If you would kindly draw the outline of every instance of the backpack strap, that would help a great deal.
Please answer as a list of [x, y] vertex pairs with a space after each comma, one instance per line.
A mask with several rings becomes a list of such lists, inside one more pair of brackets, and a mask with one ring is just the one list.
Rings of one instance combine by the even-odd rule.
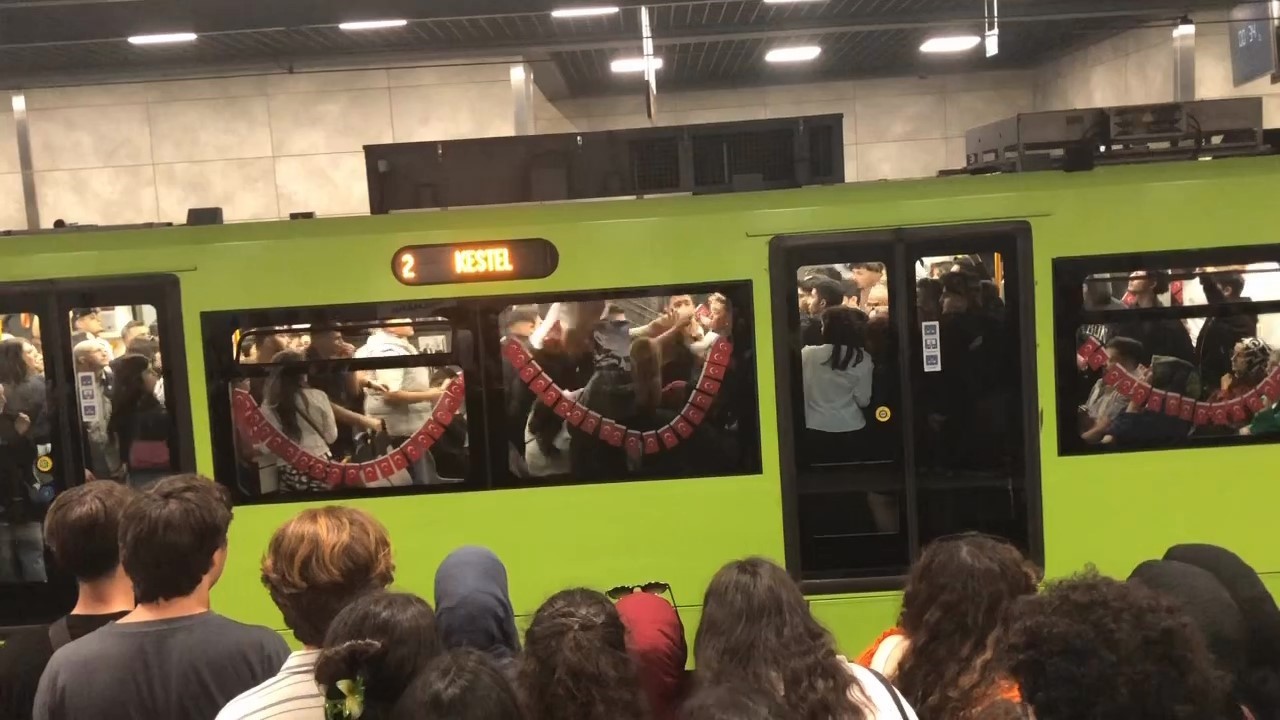
[[72, 642], [67, 615], [63, 616], [48, 627], [48, 634], [53, 652], [55, 652], [60, 648]]
[[865, 668], [874, 676], [887, 691], [894, 704], [899, 716], [902, 720], [907, 720], [908, 717], [899, 693], [893, 685], [880, 673], [873, 669]]

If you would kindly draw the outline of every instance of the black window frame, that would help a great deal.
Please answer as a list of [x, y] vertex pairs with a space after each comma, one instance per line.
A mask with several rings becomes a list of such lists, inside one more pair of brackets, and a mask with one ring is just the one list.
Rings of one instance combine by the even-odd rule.
[[[428, 495], [444, 493], [747, 476], [759, 476], [763, 471], [760, 425], [759, 378], [754, 286], [749, 278], [679, 284], [433, 298], [410, 302], [380, 301], [334, 305], [204, 311], [201, 315], [215, 480], [230, 489], [237, 504], [254, 505]], [[735, 325], [733, 355], [736, 371], [749, 377], [750, 393], [747, 417], [739, 431], [742, 466], [732, 471], [661, 476], [629, 475], [624, 477], [577, 480], [571, 477], [518, 478], [509, 468], [505, 432], [506, 392], [503, 381], [500, 314], [511, 306], [578, 301], [707, 294], [732, 294]], [[400, 357], [301, 362], [293, 371], [319, 367], [336, 372], [407, 367], [461, 367], [466, 379], [465, 404], [469, 427], [470, 463], [468, 477], [459, 483], [367, 489], [342, 489], [325, 493], [254, 496], [245, 493], [239, 484], [230, 391], [233, 380], [270, 374], [290, 366], [277, 363], [241, 364], [234, 341], [234, 330], [262, 330], [308, 324], [333, 330], [335, 325], [380, 326], [407, 317], [420, 327], [430, 319], [447, 318], [453, 326], [452, 352]], [[470, 333], [469, 341], [459, 341], [463, 333]]]
[[1057, 396], [1058, 454], [1062, 457], [1090, 456], [1140, 452], [1183, 451], [1209, 448], [1272, 444], [1280, 441], [1280, 435], [1243, 436], [1235, 435], [1188, 437], [1188, 442], [1171, 445], [1167, 442], [1116, 446], [1090, 445], [1076, 433], [1076, 415], [1081, 399], [1061, 390], [1076, 385], [1077, 331], [1085, 324], [1100, 324], [1119, 319], [1187, 319], [1231, 316], [1243, 312], [1259, 315], [1280, 313], [1280, 299], [1264, 301], [1106, 310], [1084, 310], [1082, 288], [1088, 276], [1127, 273], [1141, 270], [1246, 265], [1280, 260], [1280, 244], [1209, 248], [1120, 253], [1053, 258], [1052, 265], [1054, 309], [1053, 348]]
[[[1042, 412], [1038, 390], [1035, 304], [1036, 287], [1031, 223], [1025, 221], [986, 222], [775, 235], [768, 246], [773, 327], [780, 470], [786, 567], [806, 594], [901, 591], [906, 585], [907, 574], [806, 580], [802, 575], [796, 428], [793, 421], [798, 394], [792, 380], [799, 376], [793, 344], [799, 338], [796, 314], [794, 255], [801, 254], [808, 262], [839, 242], [850, 248], [859, 245], [887, 247], [893, 252], [890, 258], [865, 258], [884, 261], [900, 275], [889, 286], [890, 306], [908, 307], [901, 320], [896, 320], [901, 398], [914, 398], [910, 353], [914, 343], [909, 328], [917, 319], [914, 300], [915, 286], [899, 281], [906, 276], [909, 256], [923, 254], [955, 244], [982, 248], [1007, 239], [1016, 247], [1016, 269], [1019, 279], [1017, 304], [1021, 339], [1017, 353], [1023, 369], [1021, 378], [1022, 412], [1026, 422], [1023, 432], [1027, 526], [1027, 558], [1043, 569], [1045, 562], [1041, 440]], [[904, 483], [910, 562], [915, 563], [921, 550], [918, 482], [916, 476], [916, 410], [909, 401], [902, 407]]]

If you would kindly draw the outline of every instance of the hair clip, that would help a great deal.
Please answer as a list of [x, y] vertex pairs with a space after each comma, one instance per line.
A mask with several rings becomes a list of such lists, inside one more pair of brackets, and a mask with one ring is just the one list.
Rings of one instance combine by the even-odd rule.
[[363, 716], [365, 688], [363, 676], [358, 676], [353, 680], [347, 679], [339, 680], [336, 684], [336, 689], [342, 693], [343, 698], [326, 700], [325, 709], [325, 720], [357, 720]]

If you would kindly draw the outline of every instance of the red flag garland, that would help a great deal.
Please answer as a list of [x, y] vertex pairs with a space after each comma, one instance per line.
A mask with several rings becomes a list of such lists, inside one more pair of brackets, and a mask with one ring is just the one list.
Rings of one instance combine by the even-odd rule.
[[247, 390], [232, 390], [232, 405], [236, 424], [246, 430], [251, 440], [296, 470], [335, 489], [341, 486], [362, 487], [366, 484], [389, 479], [423, 457], [452, 422], [464, 403], [465, 383], [461, 376], [452, 381], [433, 409], [428, 423], [401, 446], [393, 449], [385, 456], [370, 463], [359, 464], [338, 462], [319, 458], [301, 449], [295, 441], [286, 436], [269, 422]]
[[[1113, 365], [1103, 376], [1103, 382], [1146, 412], [1161, 413], [1190, 422], [1197, 426], [1220, 425], [1239, 425], [1280, 399], [1280, 368], [1273, 369], [1270, 375], [1243, 396], [1229, 401], [1210, 403], [1182, 396], [1177, 393], [1155, 390], [1147, 383], [1140, 380], [1118, 365]], [[1101, 369], [1107, 362], [1101, 343], [1090, 335], [1077, 351], [1077, 356], [1095, 370]], [[1096, 362], [1100, 355], [1102, 359], [1101, 365]]]
[[722, 337], [711, 346], [701, 375], [679, 417], [672, 422], [654, 431], [643, 432], [632, 430], [610, 418], [603, 417], [573, 400], [546, 375], [538, 364], [518, 341], [511, 339], [504, 343], [501, 354], [541, 403], [551, 408], [571, 426], [614, 447], [623, 448], [630, 456], [637, 457], [674, 449], [694, 435], [697, 426], [703, 422], [721, 388], [732, 359], [733, 344]]

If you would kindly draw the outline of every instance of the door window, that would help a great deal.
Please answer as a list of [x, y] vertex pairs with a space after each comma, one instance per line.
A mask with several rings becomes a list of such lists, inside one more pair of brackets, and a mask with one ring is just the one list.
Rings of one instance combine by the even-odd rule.
[[894, 586], [924, 543], [954, 533], [977, 531], [1003, 536], [1035, 555], [1035, 494], [1027, 490], [1034, 453], [1034, 407], [1028, 406], [1034, 332], [1024, 325], [1031, 315], [1023, 305], [1019, 235], [968, 228], [775, 239], [773, 259], [776, 322], [787, 331], [778, 353], [779, 373], [790, 381], [780, 396], [783, 455], [789, 566], [818, 589], [839, 590], [829, 582], [857, 581], [861, 587]]

